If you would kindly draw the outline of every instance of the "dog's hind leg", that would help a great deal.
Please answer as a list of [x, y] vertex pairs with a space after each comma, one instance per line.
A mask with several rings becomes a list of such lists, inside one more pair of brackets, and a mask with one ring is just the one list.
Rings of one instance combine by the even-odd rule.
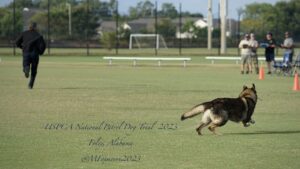
[[203, 128], [210, 124], [210, 121], [209, 123], [205, 123], [201, 122], [200, 124], [196, 129], [196, 130], [198, 134], [198, 135], [202, 135], [201, 131], [202, 129]]
[[216, 131], [217, 126], [218, 127], [220, 127], [226, 124], [228, 120], [228, 113], [225, 111], [219, 111], [212, 113], [210, 117], [212, 121], [212, 124], [207, 128], [216, 135], [222, 135], [218, 133]]
[[205, 111], [200, 124], [196, 129], [196, 130], [198, 134], [198, 135], [202, 135], [201, 131], [202, 129], [203, 128], [209, 125], [211, 122], [210, 116], [211, 110], [206, 110], [208, 111]]
[[208, 129], [216, 135], [221, 135], [223, 134], [217, 133], [215, 129], [220, 126], [218, 126], [218, 125], [213, 123], [213, 124], [208, 127]]

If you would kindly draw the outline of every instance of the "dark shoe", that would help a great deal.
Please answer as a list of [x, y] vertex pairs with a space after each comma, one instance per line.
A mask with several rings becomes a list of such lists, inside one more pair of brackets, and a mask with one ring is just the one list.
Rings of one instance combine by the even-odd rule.
[[29, 67], [25, 67], [23, 71], [25, 75], [26, 79], [27, 78], [29, 77], [29, 73], [30, 71]]
[[31, 76], [28, 86], [29, 89], [32, 89], [34, 85], [35, 77], [36, 76]]
[[29, 90], [30, 89], [33, 89], [34, 84], [31, 80], [28, 85]]
[[271, 74], [270, 70], [267, 74]]
[[246, 74], [249, 74], [249, 71], [246, 71]]
[[241, 74], [244, 74], [244, 71], [241, 71]]

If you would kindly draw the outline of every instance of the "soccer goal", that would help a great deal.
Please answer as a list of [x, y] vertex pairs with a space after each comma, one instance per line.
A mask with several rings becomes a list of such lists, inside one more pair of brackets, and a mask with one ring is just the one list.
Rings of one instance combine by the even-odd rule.
[[164, 36], [162, 36], [158, 34], [131, 34], [130, 36], [129, 45], [129, 49], [138, 48], [157, 48], [155, 49], [163, 48], [167, 48], [167, 46], [165, 41], [163, 37]]

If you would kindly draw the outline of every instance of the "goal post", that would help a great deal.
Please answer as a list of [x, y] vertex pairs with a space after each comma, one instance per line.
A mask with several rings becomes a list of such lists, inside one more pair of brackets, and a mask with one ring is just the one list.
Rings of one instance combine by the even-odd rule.
[[[155, 48], [157, 49], [161, 48], [160, 47], [161, 44], [164, 48], [168, 48], [167, 47], [166, 43], [163, 37], [159, 34], [132, 34], [130, 35], [129, 44], [129, 49], [132, 49], [133, 47], [133, 43], [137, 43], [136, 44], [138, 48], [142, 48], [143, 44], [139, 39], [148, 39], [148, 43], [149, 43], [149, 40], [150, 42], [155, 44]], [[147, 42], [144, 42], [145, 45]]]

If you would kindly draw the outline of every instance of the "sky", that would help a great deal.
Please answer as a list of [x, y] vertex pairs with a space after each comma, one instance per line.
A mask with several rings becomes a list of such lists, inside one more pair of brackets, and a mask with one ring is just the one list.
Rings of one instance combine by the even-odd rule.
[[[172, 3], [175, 7], [179, 8], [179, 3], [183, 4], [182, 5], [182, 11], [188, 11], [194, 13], [202, 13], [205, 17], [207, 16], [207, 12], [208, 0], [156, 0], [158, 4], [158, 8], [160, 8], [161, 4], [164, 3]], [[242, 8], [244, 8], [247, 4], [256, 3], [254, 2], [263, 3], [267, 3], [274, 4], [281, 0], [228, 0], [228, 18], [238, 19], [237, 18], [237, 9]], [[128, 10], [130, 6], [136, 6], [137, 3], [141, 1], [142, 0], [119, 0], [119, 9], [120, 13], [124, 14], [128, 13]], [[218, 6], [219, 0], [212, 0], [213, 2], [213, 13], [214, 17], [217, 17], [218, 13]], [[12, 0], [0, 0], [0, 6], [3, 6], [8, 4], [8, 3], [14, 1]], [[155, 3], [155, 0], [149, 0], [153, 3]], [[106, 1], [108, 0], [104, 0], [102, 1]]]

